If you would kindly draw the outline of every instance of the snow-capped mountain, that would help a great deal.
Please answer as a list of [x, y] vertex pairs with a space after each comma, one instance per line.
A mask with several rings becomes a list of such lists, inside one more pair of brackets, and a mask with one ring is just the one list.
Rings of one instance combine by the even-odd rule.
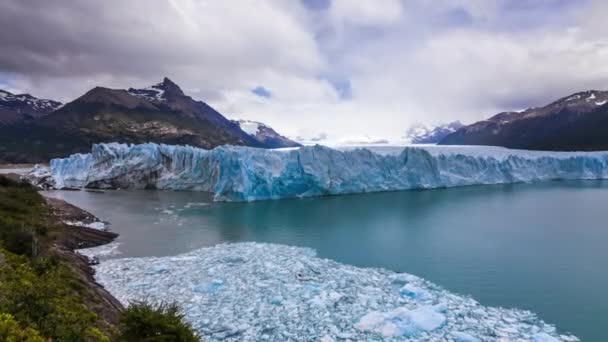
[[453, 122], [430, 127], [420, 124], [412, 125], [407, 131], [404, 137], [405, 140], [413, 144], [435, 144], [442, 140], [446, 136], [456, 131], [465, 126], [459, 121], [455, 121]]
[[269, 148], [293, 146], [293, 142], [285, 141], [270, 128], [261, 128], [259, 133], [253, 136], [242, 130], [238, 124], [228, 119], [205, 102], [196, 100], [184, 93], [179, 86], [166, 77], [160, 83], [140, 89], [111, 89], [103, 87], [95, 87], [77, 99], [59, 108], [59, 104], [52, 102], [31, 102], [33, 106], [41, 111], [48, 110], [52, 112], [35, 120], [9, 126], [0, 126], [0, 160], [8, 162], [47, 162], [51, 158], [89, 150], [92, 144], [107, 142], [140, 143], [149, 142], [180, 145], [188, 145], [208, 149], [225, 144]]
[[452, 144], [459, 145], [463, 144], [472, 145], [492, 145], [523, 149], [548, 150], [608, 150], [608, 137], [605, 133], [608, 128], [608, 91], [589, 90], [573, 94], [557, 100], [545, 106], [530, 108], [517, 112], [503, 112], [486, 119], [465, 127], [445, 137], [440, 143], [448, 145]]
[[235, 120], [234, 122], [238, 124], [241, 129], [248, 134], [256, 139], [260, 143], [269, 148], [297, 147], [302, 145], [286, 137], [279, 134], [271, 127], [263, 123], [250, 120]]
[[0, 125], [8, 125], [28, 121], [32, 121], [42, 117], [61, 107], [61, 103], [56, 101], [37, 98], [28, 94], [20, 94], [16, 95], [4, 90], [0, 90]]

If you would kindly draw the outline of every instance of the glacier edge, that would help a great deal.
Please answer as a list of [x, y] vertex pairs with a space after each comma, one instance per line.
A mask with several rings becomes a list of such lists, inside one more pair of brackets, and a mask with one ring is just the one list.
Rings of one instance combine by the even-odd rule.
[[187, 146], [177, 146], [149, 143], [137, 145], [109, 143], [93, 145], [91, 153], [73, 155], [63, 159], [53, 159], [50, 164], [50, 175], [55, 188], [120, 188], [206, 191], [213, 193], [215, 201], [246, 201], [415, 189], [427, 189], [459, 186], [555, 180], [590, 179], [608, 179], [608, 152], [542, 152], [478, 146], [472, 147], [431, 146], [405, 147], [389, 154], [364, 148], [338, 150], [318, 145], [288, 150], [272, 150], [235, 146], [223, 146], [208, 150]]

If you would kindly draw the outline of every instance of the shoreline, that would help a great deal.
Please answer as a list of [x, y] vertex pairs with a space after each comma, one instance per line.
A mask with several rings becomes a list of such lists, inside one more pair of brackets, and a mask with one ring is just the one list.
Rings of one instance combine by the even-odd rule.
[[98, 218], [89, 212], [63, 200], [45, 196], [43, 192], [39, 192], [51, 210], [51, 218], [64, 227], [60, 237], [53, 247], [54, 251], [67, 260], [74, 273], [78, 275], [80, 281], [90, 290], [91, 297], [86, 306], [111, 326], [117, 326], [119, 319], [119, 314], [125, 307], [106, 288], [96, 281], [94, 265], [95, 260], [78, 252], [78, 249], [102, 246], [113, 242], [120, 234], [104, 230], [90, 228], [85, 226], [66, 224], [66, 222], [101, 222]]

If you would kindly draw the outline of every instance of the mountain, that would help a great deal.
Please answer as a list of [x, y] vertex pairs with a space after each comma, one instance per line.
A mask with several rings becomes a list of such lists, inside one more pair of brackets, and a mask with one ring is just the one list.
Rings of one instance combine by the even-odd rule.
[[411, 126], [405, 134], [404, 139], [414, 144], [435, 144], [442, 140], [443, 138], [465, 126], [459, 121], [455, 121], [448, 124], [444, 124], [432, 127], [428, 127], [421, 124], [416, 124]]
[[543, 107], [532, 108], [519, 112], [504, 112], [495, 115], [486, 120], [480, 121], [465, 127], [445, 137], [440, 143], [446, 145], [486, 145], [501, 146], [512, 148], [536, 150], [573, 151], [608, 150], [608, 136], [606, 132], [608, 128], [608, 91], [590, 90], [573, 94], [553, 102]]
[[169, 144], [190, 145], [207, 149], [226, 144], [259, 147], [277, 147], [281, 142], [267, 144], [244, 132], [238, 124], [228, 119], [204, 102], [195, 100], [184, 94], [180, 87], [166, 77], [161, 83], [142, 89], [112, 89], [100, 87], [94, 88], [75, 100], [36, 120], [22, 121], [10, 126], [0, 126], [0, 160], [11, 162], [48, 162], [49, 159], [90, 150], [91, 144], [106, 142], [139, 143], [152, 142]]
[[0, 90], [0, 125], [10, 125], [23, 122], [36, 120], [46, 115], [59, 108], [62, 104], [59, 102], [43, 99], [39, 99], [28, 94], [20, 94], [16, 95], [4, 90]]
[[273, 129], [271, 127], [259, 122], [248, 120], [238, 120], [234, 122], [238, 124], [241, 129], [254, 138], [260, 143], [269, 148], [294, 147], [298, 147], [302, 145], [279, 134]]

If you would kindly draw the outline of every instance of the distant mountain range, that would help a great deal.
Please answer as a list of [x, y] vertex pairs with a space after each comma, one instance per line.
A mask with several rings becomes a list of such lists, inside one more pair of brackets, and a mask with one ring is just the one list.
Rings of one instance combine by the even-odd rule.
[[41, 99], [36, 98], [28, 94], [22, 94], [16, 95], [0, 89], [0, 125], [6, 125], [21, 122], [26, 122], [33, 121], [40, 118], [59, 108], [62, 104], [56, 101]]
[[241, 129], [254, 138], [261, 144], [268, 148], [298, 147], [300, 144], [286, 137], [281, 135], [269, 126], [260, 122], [248, 120], [237, 120], [235, 121]]
[[519, 112], [505, 112], [497, 114], [487, 119], [462, 128], [441, 140], [439, 144], [450, 145], [487, 145], [502, 146], [510, 148], [537, 150], [574, 151], [608, 150], [608, 91], [591, 90], [573, 94], [560, 99], [542, 107], [532, 108]]
[[459, 121], [455, 121], [453, 122], [430, 127], [420, 124], [412, 125], [407, 131], [404, 137], [405, 140], [413, 144], [436, 144], [448, 135], [465, 126]]
[[184, 94], [180, 87], [166, 77], [161, 83], [142, 89], [112, 89], [100, 87], [94, 88], [75, 100], [62, 106], [59, 102], [48, 100], [41, 100], [29, 95], [14, 95], [4, 91], [0, 94], [0, 161], [9, 162], [48, 162], [49, 158], [63, 157], [73, 153], [89, 151], [93, 143], [110, 142], [137, 143], [152, 142], [170, 144], [190, 145], [207, 149], [226, 144], [269, 148], [298, 146], [298, 144], [280, 135], [266, 125], [254, 135], [249, 134], [242, 129], [239, 123], [228, 119], [204, 102], [195, 100]]

